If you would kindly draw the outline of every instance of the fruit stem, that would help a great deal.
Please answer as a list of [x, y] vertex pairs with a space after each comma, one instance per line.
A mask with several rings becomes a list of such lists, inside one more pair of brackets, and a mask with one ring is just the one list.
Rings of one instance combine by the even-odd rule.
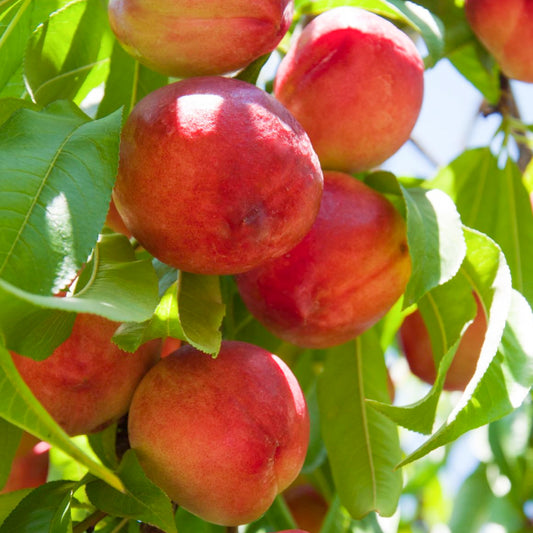
[[73, 533], [82, 533], [87, 531], [88, 529], [93, 527], [108, 515], [102, 511], [98, 510], [76, 525], [72, 528]]

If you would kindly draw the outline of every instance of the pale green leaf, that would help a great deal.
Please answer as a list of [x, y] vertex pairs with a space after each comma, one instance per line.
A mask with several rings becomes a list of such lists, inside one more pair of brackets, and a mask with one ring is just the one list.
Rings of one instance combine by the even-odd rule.
[[336, 488], [342, 503], [354, 518], [358, 519], [375, 510], [384, 516], [392, 516], [397, 506], [402, 487], [402, 474], [394, 469], [401, 455], [397, 427], [389, 419], [365, 404], [368, 398], [387, 402], [387, 372], [378, 340], [374, 331], [370, 330], [351, 342], [328, 350], [324, 370], [318, 381], [318, 398], [322, 433], [330, 461]]

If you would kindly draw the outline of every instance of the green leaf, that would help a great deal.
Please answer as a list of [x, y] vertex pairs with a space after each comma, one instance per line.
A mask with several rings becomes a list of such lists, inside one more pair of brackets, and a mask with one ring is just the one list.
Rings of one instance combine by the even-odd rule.
[[168, 78], [142, 65], [126, 52], [119, 43], [115, 40], [111, 56], [109, 73], [105, 85], [105, 91], [96, 114], [97, 118], [108, 115], [125, 105], [126, 107], [123, 116], [125, 120], [137, 102], [152, 91], [168, 83]]
[[427, 291], [450, 280], [457, 272], [463, 260], [466, 251], [460, 218], [451, 199], [438, 190], [425, 190], [421, 188], [402, 188], [407, 209], [407, 225], [408, 243], [412, 260], [412, 274], [404, 295], [404, 307], [410, 305], [415, 302]]
[[451, 363], [459, 342], [461, 334], [474, 317], [476, 313], [476, 305], [472, 296], [472, 287], [461, 270], [454, 278], [445, 284], [440, 286], [425, 294], [419, 302], [419, 307], [430, 335], [437, 376], [435, 382], [425, 397], [409, 406], [393, 406], [387, 403], [368, 401], [372, 406], [389, 417], [396, 423], [410, 430], [426, 434], [431, 434], [434, 424], [439, 400], [442, 390], [447, 371]]
[[38, 487], [29, 493], [17, 506], [7, 518], [0, 527], [0, 533], [42, 533], [46, 531], [52, 533], [67, 533], [72, 532], [70, 513], [70, 503], [77, 484], [71, 481], [54, 481]]
[[27, 86], [34, 101], [43, 105], [62, 99], [74, 100], [79, 104], [91, 89], [103, 82], [106, 77], [113, 40], [112, 34], [108, 26], [107, 11], [104, 4], [98, 0], [76, 0], [51, 15], [43, 24], [39, 25], [29, 40], [24, 63], [24, 73]]
[[86, 490], [89, 499], [96, 507], [110, 514], [140, 520], [160, 528], [168, 533], [177, 533], [171, 501], [167, 497], [164, 492], [151, 482], [144, 473], [133, 450], [127, 450], [117, 471], [127, 490], [127, 494], [120, 493], [102, 481], [95, 481], [88, 484]]
[[16, 507], [33, 489], [23, 489], [17, 491], [9, 492], [5, 494], [0, 494], [0, 524], [1, 526], [6, 519]]
[[375, 510], [385, 517], [395, 513], [402, 487], [402, 474], [394, 469], [401, 455], [397, 427], [388, 418], [366, 405], [366, 398], [387, 401], [387, 373], [382, 353], [375, 332], [370, 330], [351, 342], [328, 350], [324, 370], [318, 381], [318, 399], [322, 432], [340, 500], [354, 518], [358, 519]]
[[525, 296], [533, 304], [533, 270], [528, 262], [533, 255], [533, 214], [528, 193], [522, 182], [522, 175], [515, 163], [509, 160], [503, 169], [499, 167], [497, 160], [488, 147], [466, 151], [446, 167], [442, 169], [434, 179], [428, 182], [427, 186], [442, 189], [450, 195], [456, 204], [464, 224], [483, 232], [497, 242], [506, 257], [513, 280], [513, 286]]
[[0, 70], [0, 90], [4, 87], [20, 65], [27, 39], [31, 32], [32, 10], [32, 0], [12, 0], [0, 6], [0, 64], [2, 67]]
[[[400, 463], [404, 465], [421, 457], [438, 447], [453, 441], [466, 432], [499, 419], [508, 414], [521, 405], [533, 383], [533, 313], [524, 297], [510, 287], [510, 278], [503, 256], [497, 246], [485, 236], [472, 230], [466, 230], [466, 234], [469, 252], [463, 268], [479, 296], [487, 312], [488, 326], [475, 374], [445, 423], [420, 447]], [[499, 349], [495, 355], [496, 348], [501, 338]]]
[[398, 0], [301, 0], [296, 3], [300, 16], [306, 14], [318, 14], [336, 7], [347, 6], [359, 7], [406, 24], [421, 35], [424, 40], [428, 50], [428, 55], [425, 59], [426, 67], [431, 67], [443, 56], [444, 46], [444, 27], [442, 23], [432, 12], [413, 2]]
[[41, 112], [20, 108], [0, 129], [0, 216], [4, 222], [0, 239], [0, 278], [22, 289], [39, 294], [56, 292], [68, 284], [87, 260], [105, 220], [118, 163], [120, 112], [97, 121], [92, 121], [72, 104], [64, 102], [54, 104]]
[[1, 418], [0, 419], [0, 489], [4, 487], [10, 473], [13, 460], [23, 432], [16, 426]]
[[226, 527], [209, 523], [204, 521], [180, 507], [177, 511], [175, 518], [177, 528], [180, 533], [226, 533]]
[[89, 444], [94, 452], [104, 465], [113, 470], [119, 466], [119, 462], [116, 451], [117, 431], [117, 424], [115, 423], [102, 430], [95, 433], [88, 434], [87, 437]]
[[158, 300], [156, 276], [150, 260], [137, 260], [130, 243], [126, 237], [116, 234], [107, 234], [100, 237], [91, 260], [84, 271], [80, 281], [85, 283], [74, 296], [59, 298], [51, 296], [42, 296], [29, 293], [0, 280], [0, 334], [4, 337], [6, 345], [9, 349], [36, 359], [44, 359], [62, 342], [69, 336], [76, 312], [100, 315], [115, 321], [143, 321], [152, 315]]
[[123, 489], [122, 482], [115, 474], [95, 461], [78, 447], [73, 442], [35, 398], [30, 390], [20, 376], [15, 367], [9, 352], [0, 343], [0, 397], [9, 400], [0, 402], [0, 417], [17, 426], [33, 434], [39, 438], [61, 449], [75, 460], [86, 467], [91, 472], [119, 490]]
[[129, 351], [135, 350], [141, 344], [151, 339], [171, 337], [184, 340], [205, 353], [216, 354], [220, 350], [221, 336], [220, 327], [224, 314], [225, 307], [222, 302], [218, 276], [208, 276], [192, 274], [186, 272], [176, 271], [177, 279], [165, 292], [151, 319], [146, 324], [124, 324], [113, 338], [122, 349]]
[[12, 97], [10, 98], [0, 98], [0, 127], [17, 109], [26, 108], [36, 110], [40, 108], [30, 101]]
[[383, 532], [377, 521], [376, 513], [371, 513], [361, 520], [353, 520], [341, 503], [338, 497], [335, 497], [330, 506], [328, 513], [320, 530], [320, 533], [383, 533]]

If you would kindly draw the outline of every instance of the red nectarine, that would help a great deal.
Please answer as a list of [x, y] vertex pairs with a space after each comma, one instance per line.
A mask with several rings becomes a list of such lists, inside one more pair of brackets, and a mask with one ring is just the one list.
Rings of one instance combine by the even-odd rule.
[[465, 0], [465, 14], [473, 31], [481, 42], [495, 58], [502, 70], [508, 77], [526, 82], [533, 83], [533, 0]]
[[177, 0], [110, 0], [108, 7], [110, 25], [122, 45], [135, 59], [153, 69], [164, 74], [177, 77], [223, 74], [243, 68], [257, 58], [274, 50], [290, 26], [293, 13], [293, 0], [232, 0], [228, 1], [210, 0], [181, 1]]
[[111, 340], [118, 324], [97, 315], [77, 314], [71, 336], [64, 342], [44, 361], [36, 361], [28, 357], [12, 353], [13, 360], [20, 374], [33, 393], [59, 425], [70, 435], [84, 434], [99, 431], [126, 413], [135, 389], [141, 378], [158, 359], [160, 352], [160, 341], [150, 341], [142, 346], [133, 354], [127, 353], [119, 349]]
[[367, 170], [381, 163], [397, 151], [408, 138], [419, 114], [423, 93], [423, 62], [415, 46], [408, 36], [387, 20], [365, 10], [353, 7], [338, 7], [319, 15], [304, 29], [279, 66], [275, 81], [275, 96], [291, 111], [307, 131], [324, 169], [350, 172]]
[[[485, 336], [487, 325], [485, 313], [476, 294], [477, 313], [473, 321], [465, 331], [447, 373], [443, 389], [448, 390], [464, 390], [474, 373]], [[436, 372], [430, 337], [420, 311], [416, 310], [405, 318], [400, 329], [400, 343], [412, 373], [429, 384], [433, 384], [436, 378]]]
[[271, 96], [253, 85], [237, 80], [218, 77], [204, 77], [181, 81], [156, 90], [139, 102], [126, 122], [122, 134], [119, 171], [114, 191], [114, 200], [125, 223], [144, 248], [162, 261], [185, 271], [204, 274], [230, 274], [248, 270], [271, 258], [285, 253], [305, 236], [318, 212], [323, 182], [319, 161], [304, 130], [286, 109]]
[[215, 359], [187, 345], [158, 362], [144, 377], [134, 395], [128, 417], [130, 443], [147, 475], [178, 504], [206, 521], [228, 526], [247, 523], [258, 518], [269, 508], [277, 494], [293, 482], [303, 465], [309, 439], [309, 419], [304, 396], [295, 377], [281, 359], [263, 349], [243, 342], [223, 341], [219, 354]]
[[245, 304], [255, 317], [280, 338], [303, 347], [324, 348], [348, 341], [375, 324], [390, 308], [403, 293], [411, 273], [411, 266], [404, 220], [385, 197], [351, 176], [337, 172], [325, 172], [324, 191], [319, 214], [309, 233], [296, 247], [281, 257], [268, 262], [252, 271], [236, 276], [237, 285]]
[[312, 485], [308, 484], [295, 485], [288, 488], [283, 494], [286, 503], [296, 524], [310, 533], [319, 533], [321, 527], [329, 508], [328, 502], [324, 498]]

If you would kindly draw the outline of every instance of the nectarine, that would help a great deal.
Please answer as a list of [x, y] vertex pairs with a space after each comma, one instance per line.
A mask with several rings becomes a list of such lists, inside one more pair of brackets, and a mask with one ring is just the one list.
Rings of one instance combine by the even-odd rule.
[[295, 485], [288, 488], [283, 494], [286, 503], [296, 524], [310, 533], [319, 533], [328, 510], [329, 506], [324, 497], [311, 485], [307, 484]]
[[296, 378], [282, 360], [262, 348], [238, 341], [223, 341], [219, 354], [215, 359], [187, 345], [158, 362], [144, 377], [134, 395], [128, 418], [130, 443], [147, 475], [178, 504], [206, 521], [228, 526], [243, 524], [255, 520], [269, 508], [277, 494], [293, 482], [303, 465], [309, 439], [309, 418], [305, 400]]
[[300, 346], [314, 348], [324, 348], [348, 341], [372, 326], [383, 316], [403, 293], [410, 276], [411, 266], [404, 220], [385, 197], [351, 176], [337, 172], [326, 172], [324, 178], [324, 191], [318, 217], [307, 236], [288, 253], [249, 272], [236, 276], [237, 285], [244, 302], [252, 314], [278, 337]]
[[[477, 313], [473, 321], [465, 331], [447, 373], [443, 388], [447, 390], [464, 390], [474, 373], [485, 336], [487, 325], [485, 313], [476, 294]], [[429, 384], [433, 384], [436, 378], [436, 371], [430, 337], [420, 311], [416, 310], [405, 318], [400, 329], [400, 343], [412, 373]]]
[[50, 446], [45, 442], [41, 441], [27, 432], [23, 432], [17, 449], [12, 464], [8, 479], [0, 492], [0, 494], [18, 490], [38, 487], [46, 482], [48, 474], [49, 464], [49, 450]]
[[113, 195], [118, 210], [127, 226], [145, 249], [162, 261], [185, 271], [203, 274], [230, 274], [248, 270], [271, 258], [285, 253], [305, 236], [318, 212], [323, 182], [319, 161], [304, 130], [286, 109], [265, 91], [242, 81], [218, 77], [201, 77], [178, 82], [153, 91], [137, 104], [124, 126], [121, 143], [119, 171]]
[[409, 137], [420, 111], [423, 93], [423, 62], [415, 46], [408, 36], [391, 23], [377, 15], [356, 7], [339, 7], [323, 13], [306, 26], [281, 63], [275, 78], [275, 96], [291, 111], [307, 131], [324, 169], [350, 172], [367, 170], [381, 163], [396, 152]]
[[508, 77], [526, 82], [533, 83], [533, 0], [465, 0], [465, 13], [468, 21], [473, 31], [485, 47], [495, 58], [501, 69]]
[[111, 340], [118, 324], [97, 315], [77, 314], [71, 336], [64, 342], [46, 360], [38, 361], [12, 352], [13, 360], [20, 374], [33, 393], [59, 425], [70, 435], [84, 434], [99, 431], [126, 413], [135, 389], [141, 378], [158, 359], [160, 352], [160, 341], [150, 341], [142, 346], [133, 354], [127, 353], [119, 349]]
[[110, 0], [108, 7], [110, 25], [123, 47], [136, 59], [154, 70], [170, 76], [181, 77], [222, 74], [241, 69], [262, 55], [273, 51], [290, 26], [293, 13], [293, 0], [232, 0], [228, 1], [210, 0], [181, 1], [177, 0]]

